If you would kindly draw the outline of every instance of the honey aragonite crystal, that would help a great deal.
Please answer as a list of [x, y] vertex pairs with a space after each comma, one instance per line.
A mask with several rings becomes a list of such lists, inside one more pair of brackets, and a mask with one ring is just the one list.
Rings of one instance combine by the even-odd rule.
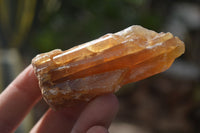
[[183, 54], [185, 49], [184, 44], [178, 37], [174, 37], [171, 33], [157, 33], [151, 30], [146, 29], [140, 26], [135, 25], [114, 34], [107, 34], [97, 39], [72, 48], [66, 51], [62, 51], [58, 49], [45, 53], [37, 55], [32, 61], [35, 72], [39, 80], [39, 83], [43, 97], [50, 106], [55, 109], [66, 106], [70, 106], [81, 101], [89, 101], [95, 97], [107, 93], [117, 92], [121, 86], [128, 83], [138, 81], [168, 69], [176, 58]]

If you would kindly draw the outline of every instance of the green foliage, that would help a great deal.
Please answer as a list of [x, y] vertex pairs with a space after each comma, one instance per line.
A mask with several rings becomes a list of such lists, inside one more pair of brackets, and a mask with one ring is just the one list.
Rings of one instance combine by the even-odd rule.
[[[31, 2], [22, 2], [25, 0], [20, 0], [17, 2], [7, 2], [3, 0], [4, 4], [0, 6], [2, 11], [0, 13], [1, 23], [8, 27], [7, 29], [1, 28], [5, 32], [3, 37], [0, 37], [6, 40], [8, 47], [17, 47], [25, 45], [31, 45], [32, 48], [37, 49], [38, 52], [43, 52], [51, 50], [56, 48], [67, 49], [71, 47], [99, 37], [109, 32], [115, 32], [125, 28], [131, 25], [137, 24], [142, 25], [147, 28], [155, 29], [159, 29], [161, 24], [164, 19], [160, 17], [159, 12], [154, 11], [151, 7], [149, 1], [145, 0], [103, 0], [99, 1], [89, 0], [75, 0], [71, 1], [61, 0], [48, 0], [38, 1], [34, 0], [34, 1], [31, 7]], [[11, 12], [10, 8], [5, 8], [8, 7], [14, 7], [19, 11], [15, 12]], [[9, 23], [14, 23], [14, 30], [7, 30], [9, 29], [13, 29]], [[15, 18], [17, 19], [11, 18], [14, 16], [19, 16]], [[32, 32], [29, 32], [30, 27]], [[32, 28], [31, 26], [32, 22], [33, 23]], [[12, 22], [11, 20], [16, 20]], [[8, 16], [5, 14], [9, 14]]]
[[[78, 0], [69, 1], [61, 0], [45, 0], [41, 7], [38, 11], [38, 15], [36, 16], [36, 20], [37, 24], [35, 29], [37, 29], [32, 35], [35, 41], [30, 42], [33, 46], [38, 49], [42, 52], [47, 51], [51, 49], [58, 48], [66, 49], [79, 44], [101, 36], [102, 35], [109, 32], [115, 32], [134, 24], [144, 24], [144, 26], [158, 29], [160, 24], [160, 18], [155, 14], [153, 15], [147, 10], [143, 7], [147, 1], [145, 0], [123, 0], [125, 1], [117, 0], [101, 0], [103, 1], [85, 0], [86, 1]], [[57, 8], [50, 8], [48, 2], [54, 3]]]
[[33, 43], [38, 50], [45, 51], [49, 51], [57, 48], [56, 45], [57, 44], [59, 44], [59, 36], [50, 30], [46, 29], [43, 30], [45, 31], [40, 31], [35, 37], [33, 41]]
[[[25, 0], [18, 0], [17, 2], [6, 0], [0, 0], [0, 37], [2, 40], [0, 40], [0, 43], [3, 39], [4, 44], [7, 47], [13, 47], [18, 48], [23, 42], [27, 36], [27, 34], [29, 31], [31, 27], [33, 20], [34, 17], [36, 4], [37, 0], [33, 0], [29, 1]], [[14, 11], [13, 9], [14, 7]]]

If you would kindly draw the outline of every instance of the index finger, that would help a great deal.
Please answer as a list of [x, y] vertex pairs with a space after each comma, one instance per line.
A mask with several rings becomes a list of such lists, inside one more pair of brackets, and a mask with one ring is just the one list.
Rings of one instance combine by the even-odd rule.
[[18, 126], [25, 116], [34, 105], [41, 97], [40, 90], [38, 85], [38, 81], [35, 75], [34, 74], [33, 69], [31, 65], [30, 65], [10, 84], [0, 95], [0, 131], [5, 133], [10, 132], [11, 132], [16, 129], [17, 125]]

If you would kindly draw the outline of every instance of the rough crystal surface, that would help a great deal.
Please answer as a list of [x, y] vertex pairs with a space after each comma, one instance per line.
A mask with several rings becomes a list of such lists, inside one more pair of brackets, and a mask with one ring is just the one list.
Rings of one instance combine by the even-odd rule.
[[37, 55], [32, 61], [35, 72], [39, 80], [42, 94], [47, 103], [54, 109], [74, 104], [80, 101], [89, 101], [96, 96], [108, 93], [116, 92], [122, 85], [140, 80], [161, 72], [169, 68], [175, 59], [176, 58], [183, 54], [185, 49], [184, 44], [178, 37], [174, 37], [171, 33], [157, 33], [155, 32], [136, 25], [116, 33], [112, 34], [107, 34], [97, 39], [72, 48], [66, 51], [62, 51], [58, 49], [45, 53]]

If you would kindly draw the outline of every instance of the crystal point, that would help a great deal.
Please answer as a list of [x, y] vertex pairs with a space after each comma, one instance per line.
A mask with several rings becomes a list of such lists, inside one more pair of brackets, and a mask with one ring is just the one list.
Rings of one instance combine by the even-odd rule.
[[95, 97], [102, 94], [116, 92], [122, 85], [140, 80], [164, 71], [169, 68], [175, 59], [184, 53], [185, 47], [183, 42], [178, 37], [174, 37], [171, 33], [157, 33], [155, 32], [136, 25], [116, 33], [112, 34], [107, 34], [97, 39], [72, 48], [66, 51], [62, 51], [58, 49], [38, 55], [31, 61], [39, 81], [39, 83], [43, 97], [52, 108], [56, 109], [74, 104], [80, 101], [89, 101]]

